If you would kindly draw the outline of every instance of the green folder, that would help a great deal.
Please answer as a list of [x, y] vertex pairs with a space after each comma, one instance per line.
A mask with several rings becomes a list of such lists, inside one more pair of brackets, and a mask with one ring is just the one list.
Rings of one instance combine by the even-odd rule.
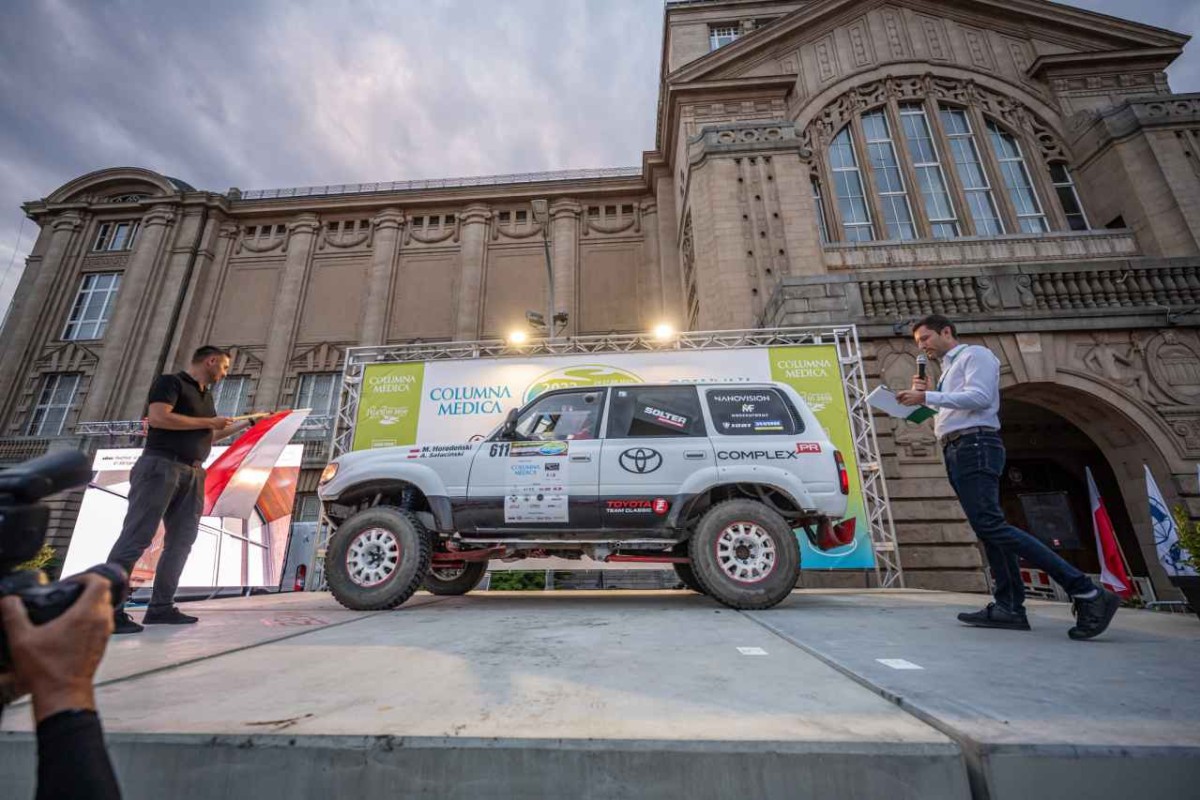
[[912, 412], [904, 419], [911, 424], [920, 424], [936, 416], [936, 410], [923, 405], [914, 408]]

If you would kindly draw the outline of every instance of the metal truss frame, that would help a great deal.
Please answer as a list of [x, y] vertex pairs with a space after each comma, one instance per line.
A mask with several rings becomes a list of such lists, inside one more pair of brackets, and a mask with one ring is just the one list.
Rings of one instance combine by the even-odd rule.
[[[368, 365], [428, 361], [608, 353], [757, 348], [772, 346], [831, 344], [836, 346], [866, 507], [867, 521], [874, 554], [877, 585], [884, 588], [903, 587], [904, 580], [872, 413], [867, 401], [867, 381], [857, 329], [850, 325], [678, 333], [667, 341], [647, 334], [620, 334], [532, 340], [519, 346], [500, 340], [415, 343], [349, 348], [346, 352], [341, 396], [331, 441], [331, 459], [351, 451], [364, 371]], [[319, 534], [316, 581], [323, 582], [323, 555], [329, 527], [324, 523]]]

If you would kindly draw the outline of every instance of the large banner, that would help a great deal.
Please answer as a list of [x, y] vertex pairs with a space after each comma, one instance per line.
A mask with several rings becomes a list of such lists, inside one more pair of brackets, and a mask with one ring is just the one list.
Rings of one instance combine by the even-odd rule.
[[[199, 533], [181, 577], [179, 586], [186, 589], [226, 587], [279, 587], [288, 540], [292, 511], [303, 452], [303, 445], [287, 445], [266, 479], [249, 518], [202, 517]], [[99, 449], [93, 463], [93, 478], [86, 489], [63, 568], [63, 575], [78, 573], [105, 560], [119, 535], [128, 505], [130, 472], [143, 451], [135, 449]], [[152, 543], [132, 569], [131, 582], [135, 589], [152, 585], [155, 569], [164, 544], [164, 529], [161, 523]], [[228, 448], [215, 446], [205, 466], [217, 460]]]
[[846, 461], [851, 481], [850, 504], [847, 515], [856, 517], [856, 539], [844, 547], [822, 553], [810, 546], [805, 535], [799, 536], [805, 569], [873, 569], [874, 561], [840, 365], [834, 345], [799, 345], [795, 346], [695, 351], [675, 351], [425, 362], [368, 365], [364, 371], [352, 449], [471, 441], [485, 437], [502, 423], [507, 412], [552, 389], [606, 385], [619, 383], [716, 381], [733, 383], [773, 381], [790, 385], [800, 393]]

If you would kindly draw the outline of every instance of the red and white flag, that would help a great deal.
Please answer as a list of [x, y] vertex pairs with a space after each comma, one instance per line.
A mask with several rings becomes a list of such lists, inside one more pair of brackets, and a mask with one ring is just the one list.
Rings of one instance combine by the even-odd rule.
[[309, 413], [308, 409], [277, 412], [259, 421], [238, 439], [219, 457], [206, 468], [204, 516], [209, 516], [248, 519], [273, 469], [285, 448]]
[[1133, 584], [1126, 572], [1114, 529], [1103, 501], [1099, 494], [1090, 469], [1085, 468], [1088, 485], [1091, 511], [1093, 520], [1096, 543], [1101, 565], [1101, 584], [1126, 600], [1134, 595]]

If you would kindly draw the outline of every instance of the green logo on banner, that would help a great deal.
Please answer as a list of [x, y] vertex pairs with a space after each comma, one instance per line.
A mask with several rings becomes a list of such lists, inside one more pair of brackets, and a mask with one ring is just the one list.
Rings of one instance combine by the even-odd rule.
[[365, 367], [360, 396], [353, 446], [355, 450], [412, 444], [416, 441], [425, 364], [417, 363], [373, 365]]
[[591, 364], [561, 368], [545, 373], [534, 380], [525, 392], [524, 400], [527, 402], [548, 391], [569, 388], [584, 388], [594, 386], [602, 386], [625, 383], [641, 383], [642, 379], [634, 373], [606, 365]]

